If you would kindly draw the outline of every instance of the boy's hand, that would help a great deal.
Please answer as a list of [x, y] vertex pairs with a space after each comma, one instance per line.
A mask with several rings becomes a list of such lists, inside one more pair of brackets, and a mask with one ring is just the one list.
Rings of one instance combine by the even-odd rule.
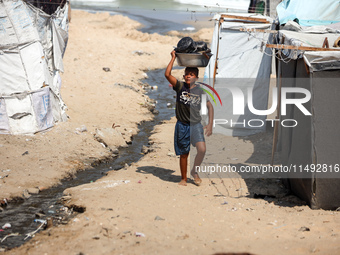
[[212, 133], [212, 126], [211, 125], [207, 125], [203, 128], [205, 129], [205, 134], [206, 136], [210, 136]]
[[176, 53], [174, 49], [171, 53], [172, 58], [176, 58], [175, 52]]

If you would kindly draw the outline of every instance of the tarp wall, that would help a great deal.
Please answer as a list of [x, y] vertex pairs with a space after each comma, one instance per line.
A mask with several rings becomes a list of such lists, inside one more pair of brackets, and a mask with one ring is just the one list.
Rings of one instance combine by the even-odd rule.
[[61, 80], [59, 74], [63, 69], [62, 58], [67, 40], [68, 30], [68, 22], [67, 17], [68, 3], [61, 10], [60, 7], [54, 15], [48, 15], [35, 7], [20, 0], [16, 1], [5, 0], [0, 2], [0, 134], [20, 134], [33, 133], [50, 128], [56, 121], [65, 121], [67, 118], [65, 111], [65, 105], [61, 98], [60, 93]]
[[339, 1], [337, 0], [283, 0], [277, 7], [277, 11], [279, 18], [280, 24], [284, 24], [291, 20], [297, 19], [299, 24], [305, 26], [326, 25], [335, 23], [339, 22], [340, 18], [340, 8]]
[[[327, 166], [328, 173], [317, 173], [312, 171], [299, 173], [290, 172], [287, 176], [291, 190], [301, 198], [309, 203], [312, 208], [320, 208], [333, 210], [340, 207], [340, 196], [337, 191], [340, 189], [340, 179], [338, 174], [330, 174], [330, 168], [339, 165], [340, 132], [338, 127], [340, 123], [337, 117], [340, 104], [338, 99], [340, 96], [340, 87], [339, 85], [340, 71], [328, 70], [323, 70], [319, 72], [307, 72], [312, 70], [305, 65], [304, 59], [291, 60], [287, 63], [281, 62], [279, 72], [282, 76], [282, 87], [297, 87], [304, 88], [310, 91], [312, 95], [311, 101], [303, 105], [311, 112], [313, 116], [306, 116], [296, 107], [292, 105], [288, 107], [286, 116], [281, 116], [280, 119], [295, 119], [299, 124], [294, 128], [280, 127], [279, 132], [279, 137], [278, 150], [281, 156], [281, 161], [283, 165], [293, 166], [305, 168], [310, 168], [311, 164], [317, 166], [318, 164]], [[310, 57], [307, 53], [305, 57]], [[325, 54], [326, 59], [329, 54]], [[323, 54], [319, 52], [318, 55]], [[313, 55], [316, 53], [309, 53]]]
[[[254, 104], [258, 110], [266, 110], [268, 105], [268, 95], [271, 66], [271, 50], [264, 47], [265, 43], [270, 39], [270, 33], [240, 31], [240, 29], [261, 29], [268, 30], [272, 28], [272, 23], [267, 24], [256, 22], [243, 21], [239, 19], [224, 18], [224, 22], [219, 27], [219, 20], [222, 14], [214, 17], [216, 21], [211, 47], [213, 55], [210, 60], [206, 68], [204, 77], [205, 81], [215, 88], [222, 98], [224, 112], [222, 116], [218, 117], [237, 123], [246, 122], [253, 118], [265, 120], [266, 116], [258, 116], [253, 114], [248, 110], [247, 99], [244, 100], [245, 115], [236, 115], [232, 113], [233, 105], [233, 99], [229, 89], [224, 88], [236, 85], [243, 93], [243, 95], [247, 95], [248, 88], [252, 90]], [[265, 125], [261, 127], [240, 126], [230, 127], [230, 125], [219, 125], [215, 132], [230, 136], [245, 136], [261, 132], [265, 130]], [[261, 18], [270, 22], [273, 21], [268, 17], [251, 14], [241, 14], [245, 17]], [[218, 52], [217, 71], [215, 85], [213, 81], [217, 50]]]
[[[312, 113], [312, 116], [306, 116], [294, 105], [287, 106], [287, 116], [280, 116], [280, 120], [293, 119], [298, 122], [298, 126], [290, 128], [279, 126], [278, 150], [280, 154], [282, 164], [304, 169], [311, 169], [311, 167], [323, 166], [327, 167], [327, 172], [305, 171], [290, 172], [286, 177], [291, 190], [315, 209], [320, 208], [333, 210], [340, 207], [340, 196], [337, 192], [340, 188], [340, 173], [335, 173], [333, 169], [339, 167], [340, 132], [338, 127], [340, 123], [337, 117], [340, 106], [339, 100], [340, 94], [339, 80], [340, 76], [340, 51], [302, 51], [295, 49], [293, 50], [282, 50], [283, 57], [279, 64], [279, 75], [282, 87], [294, 87], [305, 88], [311, 92], [311, 100], [303, 105]], [[301, 27], [297, 23], [289, 21], [277, 35], [277, 41], [286, 45], [300, 46], [321, 47], [327, 36], [331, 49], [334, 41], [339, 37], [339, 32], [326, 26]]]

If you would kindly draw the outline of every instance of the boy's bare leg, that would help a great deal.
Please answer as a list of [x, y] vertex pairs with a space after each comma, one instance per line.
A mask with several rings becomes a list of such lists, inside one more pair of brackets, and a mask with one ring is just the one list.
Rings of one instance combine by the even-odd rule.
[[181, 182], [180, 180], [179, 185], [187, 186], [187, 161], [189, 153], [181, 155], [180, 156], [180, 162], [181, 178]]
[[202, 181], [199, 176], [197, 172], [196, 171], [196, 167], [201, 165], [202, 162], [204, 158], [206, 150], [206, 146], [205, 142], [198, 142], [195, 144], [196, 150], [197, 148], [197, 153], [195, 158], [193, 167], [191, 171], [191, 175], [192, 175], [194, 179], [194, 183], [197, 185], [200, 185]]

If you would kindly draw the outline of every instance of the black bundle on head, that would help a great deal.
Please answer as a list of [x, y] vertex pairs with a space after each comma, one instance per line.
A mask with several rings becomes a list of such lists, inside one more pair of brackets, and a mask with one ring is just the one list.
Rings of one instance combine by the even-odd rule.
[[206, 43], [202, 41], [197, 41], [196, 44], [197, 51], [206, 51], [208, 50], [207, 43]]
[[196, 44], [191, 37], [184, 37], [178, 42], [177, 47], [175, 50], [176, 52], [181, 53], [191, 53], [196, 51]]

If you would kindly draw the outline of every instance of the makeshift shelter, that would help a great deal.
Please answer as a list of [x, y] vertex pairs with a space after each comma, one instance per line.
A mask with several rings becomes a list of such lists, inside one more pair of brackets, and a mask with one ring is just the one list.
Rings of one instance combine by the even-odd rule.
[[[249, 111], [248, 97], [252, 97], [252, 103], [255, 109], [260, 110], [267, 110], [269, 83], [271, 68], [271, 50], [265, 48], [265, 44], [271, 41], [271, 34], [267, 33], [273, 26], [271, 18], [258, 14], [242, 14], [219, 14], [214, 16], [215, 24], [211, 47], [212, 56], [205, 70], [204, 81], [215, 88], [220, 95], [223, 106], [219, 105], [215, 105], [215, 114], [214, 118], [222, 121], [215, 126], [215, 132], [230, 136], [245, 136], [250, 135], [264, 131], [266, 126], [265, 115], [260, 116]], [[249, 123], [255, 119], [257, 123]], [[257, 30], [256, 34], [249, 32]]]
[[68, 8], [68, 4], [64, 4], [63, 8], [58, 7], [57, 11], [51, 15], [49, 15], [32, 5], [21, 0], [14, 1], [8, 0], [4, 0], [0, 2], [0, 134], [26, 134], [33, 133], [48, 129], [53, 126], [55, 122], [66, 120], [65, 105], [61, 98], [60, 93], [61, 80], [59, 72], [63, 72], [63, 65], [62, 58], [66, 45], [68, 37], [68, 22], [67, 18]]
[[[308, 90], [311, 95], [310, 100], [303, 105], [311, 114], [310, 116], [304, 114], [298, 106], [292, 105], [287, 106], [287, 115], [280, 115], [280, 121], [287, 119], [294, 120], [298, 124], [294, 127], [283, 127], [278, 124], [279, 130], [275, 133], [274, 140], [278, 135], [278, 144], [277, 148], [280, 153], [282, 164], [294, 169], [287, 174], [287, 181], [292, 191], [308, 203], [312, 208], [335, 209], [340, 207], [340, 170], [339, 160], [340, 137], [338, 115], [340, 91], [339, 83], [340, 73], [340, 52], [338, 47], [332, 47], [340, 35], [339, 31], [333, 29], [333, 24], [340, 21], [340, 7], [337, 1], [302, 1], [284, 1], [277, 7], [280, 21], [286, 23], [277, 34], [277, 45], [266, 45], [280, 50], [279, 54], [281, 58], [278, 65], [278, 86], [281, 90], [286, 87], [298, 87]], [[327, 23], [329, 26], [316, 26], [304, 27], [291, 20], [292, 19], [307, 24], [314, 24]], [[338, 16], [323, 16], [322, 10], [326, 10]], [[293, 94], [290, 98], [301, 98], [300, 94]], [[287, 15], [290, 9], [295, 11]], [[309, 15], [304, 13], [310, 9]], [[322, 17], [315, 21], [314, 17]], [[281, 8], [287, 8], [283, 13]], [[304, 4], [304, 9], [299, 5]]]
[[335, 0], [325, 0], [321, 1], [317, 0], [284, 0], [278, 5], [276, 9], [279, 17], [279, 22], [281, 25], [286, 23], [289, 21], [297, 21], [302, 26], [328, 25], [333, 23], [337, 23], [340, 19], [339, 5], [339, 1]]

